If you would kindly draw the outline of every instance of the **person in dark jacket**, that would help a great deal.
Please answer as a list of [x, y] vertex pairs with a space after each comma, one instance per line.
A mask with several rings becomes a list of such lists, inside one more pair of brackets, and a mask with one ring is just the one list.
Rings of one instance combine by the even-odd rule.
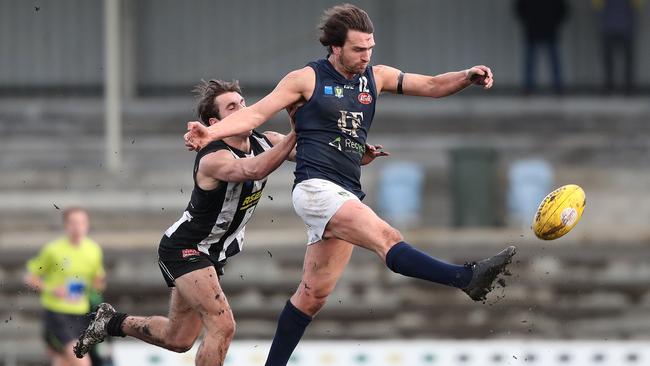
[[536, 76], [535, 78], [537, 56], [538, 50], [545, 48], [548, 54], [551, 72], [553, 92], [561, 93], [563, 88], [562, 71], [558, 46], [558, 37], [561, 26], [567, 17], [568, 12], [565, 0], [515, 0], [515, 11], [517, 18], [521, 21], [525, 36], [524, 90], [527, 94], [536, 90]]
[[602, 44], [602, 52], [605, 83], [604, 87], [606, 92], [611, 92], [615, 91], [615, 69], [614, 60], [619, 53], [622, 58], [623, 64], [623, 90], [628, 93], [634, 91], [635, 67], [635, 37], [637, 25], [637, 14], [641, 7], [642, 0], [593, 0], [594, 6], [599, 13], [600, 29]]

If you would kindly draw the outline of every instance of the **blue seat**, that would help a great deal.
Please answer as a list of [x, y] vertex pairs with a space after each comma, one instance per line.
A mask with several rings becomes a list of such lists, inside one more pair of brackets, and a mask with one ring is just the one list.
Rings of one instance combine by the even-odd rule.
[[393, 225], [402, 228], [417, 227], [420, 223], [420, 218], [422, 194], [422, 189], [424, 181], [424, 174], [423, 169], [418, 163], [399, 161], [386, 164], [380, 173], [379, 192], [379, 209], [386, 220]]
[[554, 177], [553, 171], [551, 166], [546, 160], [540, 159], [533, 158], [519, 160], [515, 162], [510, 166], [508, 174], [508, 181], [509, 185], [507, 193], [507, 202], [509, 222], [515, 226], [529, 227], [540, 202], [552, 189]]

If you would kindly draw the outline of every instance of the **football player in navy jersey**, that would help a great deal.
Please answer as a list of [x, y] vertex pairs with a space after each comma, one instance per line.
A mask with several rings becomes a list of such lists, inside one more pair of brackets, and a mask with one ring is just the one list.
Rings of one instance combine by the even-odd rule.
[[446, 263], [418, 250], [407, 243], [399, 232], [375, 214], [373, 210], [361, 202], [364, 196], [360, 183], [360, 167], [365, 151], [367, 134], [373, 119], [377, 97], [383, 92], [437, 98], [449, 96], [473, 84], [489, 90], [493, 84], [493, 75], [489, 67], [481, 65], [464, 70], [431, 76], [403, 72], [394, 67], [369, 64], [375, 43], [373, 23], [365, 11], [353, 5], [345, 4], [326, 10], [320, 26], [320, 42], [328, 51], [327, 57], [287, 74], [271, 93], [258, 102], [231, 115], [217, 125], [209, 127], [190, 121], [185, 139], [187, 148], [199, 150], [212, 141], [253, 129], [284, 108], [294, 107], [297, 139], [295, 180], [292, 197], [295, 210], [308, 227], [308, 243], [301, 282], [281, 313], [266, 365], [285, 365], [307, 326], [323, 305], [335, 286], [350, 258], [354, 246], [359, 246], [375, 252], [388, 268], [397, 273], [461, 289], [476, 301], [484, 300], [500, 274], [504, 273], [517, 249], [512, 246], [489, 258], [463, 265]]

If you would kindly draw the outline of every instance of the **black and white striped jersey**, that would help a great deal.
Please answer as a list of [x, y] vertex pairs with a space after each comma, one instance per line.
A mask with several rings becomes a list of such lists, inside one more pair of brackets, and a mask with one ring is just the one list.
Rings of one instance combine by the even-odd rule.
[[246, 222], [250, 220], [259, 201], [267, 179], [242, 182], [220, 182], [215, 189], [207, 191], [200, 188], [196, 182], [196, 176], [201, 159], [208, 154], [221, 150], [229, 150], [236, 159], [255, 156], [260, 154], [272, 147], [270, 141], [263, 135], [255, 131], [250, 137], [251, 153], [247, 154], [221, 141], [212, 142], [197, 153], [193, 170], [194, 186], [189, 204], [178, 221], [167, 229], [161, 240], [159, 254], [168, 257], [162, 259], [180, 259], [178, 253], [185, 253], [184, 249], [195, 249], [210, 256], [213, 261], [220, 262], [236, 254], [242, 250]]

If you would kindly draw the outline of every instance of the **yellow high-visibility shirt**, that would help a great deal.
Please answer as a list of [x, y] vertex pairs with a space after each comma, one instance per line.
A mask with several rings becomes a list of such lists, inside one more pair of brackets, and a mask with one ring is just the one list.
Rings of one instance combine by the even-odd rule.
[[[79, 315], [88, 313], [90, 309], [88, 293], [95, 279], [105, 275], [103, 266], [102, 251], [99, 245], [91, 239], [85, 238], [78, 246], [72, 245], [66, 236], [49, 243], [41, 249], [38, 255], [27, 262], [27, 270], [42, 279], [43, 287], [40, 298], [42, 306], [46, 309], [54, 312]], [[55, 296], [53, 290], [61, 286], [65, 286], [67, 294], [65, 298]]]

